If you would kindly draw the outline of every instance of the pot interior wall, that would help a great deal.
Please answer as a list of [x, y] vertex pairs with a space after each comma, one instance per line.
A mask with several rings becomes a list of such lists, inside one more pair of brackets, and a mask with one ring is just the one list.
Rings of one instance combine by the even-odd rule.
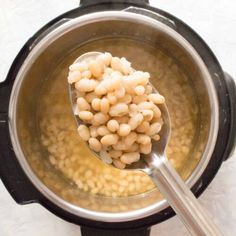
[[[88, 193], [88, 189], [84, 188], [79, 181], [72, 182], [74, 171], [64, 171], [70, 164], [64, 159], [63, 152], [57, 144], [59, 135], [56, 131], [58, 127], [68, 135], [72, 135], [76, 141], [76, 124], [72, 117], [67, 89], [67, 83], [66, 79], [68, 66], [81, 54], [88, 51], [109, 51], [115, 56], [123, 56], [132, 61], [135, 68], [151, 72], [152, 82], [166, 98], [170, 111], [172, 122], [175, 122], [171, 138], [172, 148], [168, 150], [168, 156], [183, 178], [187, 179], [195, 169], [204, 151], [205, 146], [208, 140], [208, 135], [210, 124], [210, 112], [208, 95], [202, 74], [190, 55], [184, 48], [166, 34], [160, 31], [139, 23], [116, 20], [112, 20], [108, 22], [95, 22], [66, 31], [48, 45], [46, 49], [33, 61], [22, 82], [17, 103], [17, 129], [21, 147], [28, 162], [37, 176], [49, 189], [68, 202], [90, 210], [110, 212], [117, 212], [128, 211], [143, 208], [155, 203], [161, 203], [162, 198], [159, 192], [155, 189], [131, 196], [108, 196], [96, 193]], [[113, 170], [101, 163], [89, 153], [81, 143], [78, 153], [85, 156], [84, 161], [91, 163], [87, 165], [104, 166], [108, 172]], [[188, 142], [181, 141], [182, 134], [189, 138]], [[60, 121], [55, 129], [53, 125], [57, 117]], [[183, 118], [182, 112], [186, 112], [186, 119]], [[186, 103], [189, 108], [183, 108]], [[174, 158], [178, 153], [178, 159]], [[51, 142], [55, 146], [50, 146]], [[61, 158], [61, 162], [56, 161]], [[81, 173], [76, 171], [77, 175]], [[76, 155], [74, 158], [76, 163]]]

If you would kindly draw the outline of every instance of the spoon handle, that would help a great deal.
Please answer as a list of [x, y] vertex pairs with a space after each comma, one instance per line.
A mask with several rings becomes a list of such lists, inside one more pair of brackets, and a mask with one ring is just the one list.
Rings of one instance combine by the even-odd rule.
[[201, 236], [218, 236], [223, 235], [207, 214], [191, 191], [165, 157], [154, 157], [152, 163], [148, 163], [151, 167], [151, 171], [148, 173], [160, 191], [166, 198], [170, 205], [185, 225], [186, 227], [192, 235]]

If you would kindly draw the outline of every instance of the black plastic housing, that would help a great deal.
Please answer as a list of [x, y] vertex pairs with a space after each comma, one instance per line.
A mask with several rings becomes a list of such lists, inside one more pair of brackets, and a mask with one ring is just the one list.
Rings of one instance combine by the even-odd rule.
[[117, 235], [148, 235], [150, 231], [146, 229], [138, 230], [163, 221], [174, 215], [173, 211], [170, 207], [160, 212], [153, 215], [129, 222], [124, 222], [106, 223], [98, 221], [94, 221], [74, 215], [60, 208], [43, 196], [30, 181], [19, 164], [11, 144], [8, 125], [8, 108], [12, 86], [20, 68], [32, 48], [32, 43], [41, 40], [52, 26], [60, 20], [64, 18], [73, 18], [93, 12], [111, 10], [121, 10], [130, 6], [134, 6], [150, 10], [159, 14], [169, 19], [175, 23], [177, 32], [181, 34], [197, 51], [209, 69], [214, 85], [217, 91], [219, 106], [219, 131], [217, 140], [212, 157], [205, 171], [199, 180], [192, 189], [192, 190], [197, 197], [205, 190], [215, 176], [223, 161], [227, 159], [235, 146], [236, 122], [236, 90], [234, 81], [228, 74], [224, 74], [215, 56], [200, 36], [193, 31], [190, 27], [172, 15], [161, 10], [150, 6], [146, 0], [130, 0], [126, 1], [118, 0], [114, 1], [102, 0], [97, 1], [91, 0], [82, 0], [79, 7], [63, 14], [51, 21], [37, 32], [32, 38], [31, 37], [20, 51], [12, 64], [5, 81], [0, 84], [0, 176], [4, 184], [17, 203], [22, 204], [37, 202], [41, 204], [56, 215], [68, 221], [82, 226], [82, 235], [112, 235], [111, 231], [91, 231], [90, 227], [99, 229], [122, 230], [138, 229], [135, 231], [116, 231]]

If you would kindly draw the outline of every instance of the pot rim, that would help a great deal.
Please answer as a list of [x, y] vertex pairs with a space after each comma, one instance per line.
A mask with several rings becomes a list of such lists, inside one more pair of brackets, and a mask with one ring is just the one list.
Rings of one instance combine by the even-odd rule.
[[10, 136], [14, 151], [21, 166], [27, 176], [38, 190], [47, 198], [55, 204], [65, 210], [75, 215], [89, 219], [110, 222], [121, 222], [134, 220], [149, 216], [156, 213], [163, 210], [169, 206], [166, 200], [161, 201], [144, 208], [127, 212], [115, 213], [97, 212], [73, 205], [59, 197], [44, 185], [32, 170], [25, 157], [19, 143], [16, 126], [16, 114], [17, 100], [24, 77], [30, 67], [38, 56], [48, 45], [61, 36], [78, 27], [99, 21], [114, 20], [118, 20], [120, 19], [150, 26], [169, 35], [181, 44], [191, 55], [195, 60], [203, 74], [204, 81], [208, 89], [210, 101], [211, 117], [211, 121], [208, 141], [201, 159], [191, 175], [186, 182], [191, 188], [196, 183], [206, 168], [211, 158], [213, 152], [217, 137], [219, 125], [219, 119], [218, 102], [216, 90], [212, 81], [211, 76], [206, 66], [196, 51], [187, 40], [184, 39], [181, 35], [165, 24], [146, 16], [135, 13], [120, 11], [101, 11], [74, 18], [59, 26], [42, 38], [34, 47], [25, 60], [16, 77], [12, 90], [9, 105], [9, 126]]

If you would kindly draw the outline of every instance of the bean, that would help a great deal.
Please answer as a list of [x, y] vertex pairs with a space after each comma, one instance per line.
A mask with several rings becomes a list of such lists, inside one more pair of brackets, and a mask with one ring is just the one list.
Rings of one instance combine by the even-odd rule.
[[102, 148], [102, 146], [98, 139], [94, 138], [90, 138], [88, 142], [89, 142], [89, 144], [90, 148], [96, 152], [100, 152]]
[[80, 97], [78, 98], [77, 99], [77, 103], [79, 111], [91, 110], [89, 109], [91, 108], [89, 104], [84, 98]]
[[139, 143], [145, 145], [151, 143], [151, 139], [148, 135], [140, 134], [139, 134], [137, 138], [137, 143]]
[[139, 126], [143, 120], [143, 118], [142, 114], [139, 113], [130, 118], [129, 122], [127, 123], [130, 125], [131, 129], [132, 130], [136, 129], [138, 125]]
[[160, 118], [161, 116], [161, 110], [159, 109], [160, 108], [155, 105], [153, 105], [152, 109], [154, 114], [154, 118]]
[[94, 126], [90, 126], [89, 128], [90, 134], [90, 136], [94, 138], [98, 136], [97, 129], [98, 128]]
[[109, 121], [108, 121], [107, 125], [108, 129], [112, 132], [116, 132], [119, 128], [119, 123], [115, 120], [111, 120]]
[[85, 70], [87, 71], [83, 71], [81, 74], [81, 77], [84, 78], [90, 79], [92, 77], [92, 73], [88, 70]]
[[128, 108], [127, 104], [123, 103], [118, 103], [112, 106], [111, 107], [109, 113], [112, 116], [122, 116], [128, 113]]
[[152, 144], [150, 143], [148, 144], [144, 144], [146, 145], [141, 144], [140, 147], [140, 153], [146, 154], [146, 155], [150, 153], [151, 153], [152, 148]]
[[69, 66], [69, 70], [72, 71], [78, 71], [82, 72], [88, 70], [88, 66], [87, 63], [83, 62], [79, 62], [81, 63], [73, 63], [73, 64]]
[[84, 141], [88, 141], [90, 137], [90, 133], [88, 127], [84, 125], [79, 125], [78, 130], [79, 135]]
[[108, 134], [104, 136], [101, 138], [101, 143], [106, 146], [108, 146], [116, 144], [118, 142], [119, 136], [116, 134]]
[[132, 101], [132, 96], [129, 94], [127, 94], [118, 100], [120, 101], [118, 102], [128, 104]]
[[109, 118], [109, 116], [103, 113], [99, 112], [94, 115], [94, 119], [93, 119], [92, 123], [94, 126], [98, 126], [103, 124], [107, 122]]
[[144, 109], [146, 110], [141, 110], [141, 112], [144, 118], [144, 120], [149, 121], [151, 121], [153, 118], [154, 114], [155, 113], [151, 110]]
[[81, 79], [81, 75], [80, 71], [72, 71], [74, 72], [70, 72], [68, 78], [68, 83], [71, 84], [72, 84], [79, 81]]
[[148, 131], [150, 126], [149, 122], [145, 121], [144, 121], [137, 127], [136, 131], [140, 133], [146, 133], [147, 131], [147, 129]]
[[114, 105], [117, 101], [117, 97], [112, 93], [108, 93], [107, 97], [109, 101], [110, 104]]
[[111, 150], [110, 149], [109, 154], [112, 158], [116, 158], [115, 159], [120, 157], [122, 155], [122, 151], [116, 150]]
[[97, 98], [95, 98], [92, 100], [92, 104], [91, 104], [93, 109], [96, 111], [99, 111], [101, 108], [101, 99]]
[[132, 132], [126, 136], [124, 140], [124, 143], [128, 146], [134, 145], [133, 144], [137, 139], [137, 133], [136, 132]]
[[98, 135], [103, 136], [111, 133], [109, 132], [108, 128], [104, 125], [99, 127], [98, 126], [97, 131]]
[[103, 66], [100, 64], [102, 63], [100, 63], [95, 60], [94, 60], [90, 62], [88, 66], [90, 71], [94, 77], [98, 77], [102, 75], [104, 67], [103, 69]]
[[78, 91], [83, 92], [89, 92], [94, 90], [98, 84], [98, 82], [92, 79], [82, 78], [84, 79], [82, 79], [79, 81], [75, 83], [75, 87]]
[[99, 154], [103, 162], [108, 163], [106, 164], [111, 164], [112, 163], [112, 159], [107, 152], [108, 151], [103, 150], [102, 151], [101, 150]]
[[156, 134], [157, 135], [153, 135], [152, 138], [153, 140], [158, 141], [160, 140], [160, 135]]
[[135, 87], [135, 93], [138, 95], [143, 95], [145, 93], [145, 89], [144, 86], [138, 85], [140, 86]]
[[120, 159], [123, 163], [128, 164], [132, 164], [133, 162], [137, 162], [140, 158], [140, 154], [137, 152], [132, 152], [128, 153], [124, 153], [121, 157]]
[[93, 92], [89, 92], [91, 93], [87, 93], [85, 96], [85, 100], [86, 98], [87, 102], [92, 103], [93, 99], [98, 98], [100, 97], [95, 93]]
[[127, 136], [131, 131], [131, 129], [129, 125], [127, 124], [121, 124], [119, 127], [118, 134], [121, 136]]
[[80, 111], [79, 114], [79, 118], [84, 121], [89, 121], [93, 119], [93, 117], [94, 117], [92, 112], [88, 111]]
[[107, 114], [110, 108], [109, 100], [106, 98], [102, 98], [100, 104], [100, 109], [102, 113]]
[[148, 110], [152, 109], [153, 105], [153, 103], [149, 102], [145, 102], [147, 101], [143, 102], [142, 102], [138, 104], [139, 111], [140, 110]]
[[148, 97], [149, 100], [156, 104], [163, 104], [165, 102], [165, 98], [161, 95], [160, 94], [156, 94], [152, 93], [153, 94], [149, 94]]
[[119, 160], [115, 159], [115, 161], [113, 158], [113, 165], [119, 169], [125, 169], [126, 166], [127, 165]]
[[154, 122], [156, 123], [151, 124], [149, 129], [146, 134], [150, 136], [152, 136], [160, 132], [162, 125], [158, 122]]

